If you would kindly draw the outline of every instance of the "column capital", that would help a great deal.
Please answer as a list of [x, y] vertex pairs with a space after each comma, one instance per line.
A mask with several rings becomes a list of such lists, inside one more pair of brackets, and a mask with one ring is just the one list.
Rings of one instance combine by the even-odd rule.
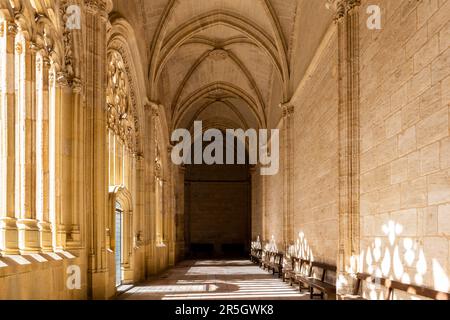
[[0, 28], [3, 28], [3, 30], [0, 29], [0, 31], [6, 32], [7, 35], [15, 36], [18, 32], [18, 28], [17, 24], [11, 21], [6, 20], [4, 23], [2, 23]]
[[112, 1], [110, 0], [84, 0], [84, 3], [88, 11], [92, 14], [98, 14], [107, 19], [108, 15], [111, 11], [113, 7]]
[[361, 1], [362, 0], [327, 0], [326, 4], [326, 8], [329, 10], [333, 11], [334, 15], [335, 15], [333, 20], [338, 21], [344, 17], [346, 13], [354, 9], [355, 7], [360, 5]]
[[152, 116], [159, 117], [159, 110], [161, 106], [157, 102], [149, 101], [144, 106], [144, 108], [146, 112], [150, 112]]

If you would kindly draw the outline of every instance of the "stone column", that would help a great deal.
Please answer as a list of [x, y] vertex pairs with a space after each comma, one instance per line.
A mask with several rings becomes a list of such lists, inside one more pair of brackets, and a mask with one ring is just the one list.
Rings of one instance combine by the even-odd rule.
[[72, 154], [71, 158], [72, 172], [71, 182], [72, 196], [74, 200], [71, 207], [70, 212], [68, 231], [66, 246], [72, 250], [79, 249], [83, 246], [82, 239], [81, 221], [84, 219], [85, 205], [84, 201], [82, 201], [85, 188], [84, 172], [85, 146], [84, 144], [85, 138], [82, 133], [85, 132], [85, 121], [86, 117], [85, 110], [82, 99], [82, 82], [78, 79], [72, 79], [71, 87], [72, 91], [71, 97], [72, 111], [71, 113], [73, 118], [72, 120], [71, 137]]
[[40, 235], [36, 217], [36, 203], [35, 198], [36, 192], [36, 175], [35, 166], [36, 162], [35, 129], [36, 104], [35, 97], [36, 55], [37, 49], [34, 43], [26, 39], [24, 48], [21, 43], [17, 43], [16, 50], [16, 54], [20, 55], [24, 55], [24, 66], [25, 70], [21, 74], [25, 76], [24, 83], [19, 82], [20, 87], [19, 90], [24, 96], [19, 98], [18, 117], [17, 133], [18, 141], [16, 141], [16, 162], [17, 166], [16, 177], [16, 204], [19, 216], [17, 223], [19, 234], [19, 249], [22, 254], [38, 253], [40, 250]]
[[337, 283], [338, 295], [348, 294], [352, 292], [354, 276], [359, 253], [359, 216], [360, 212], [359, 197], [360, 153], [359, 112], [360, 99], [359, 94], [360, 90], [359, 77], [359, 0], [341, 0], [335, 2], [336, 16], [335, 20], [337, 25], [338, 35], [339, 92], [339, 152], [340, 156], [339, 163], [339, 242], [338, 277]]
[[173, 146], [169, 145], [167, 148], [167, 159], [168, 163], [167, 166], [168, 170], [167, 179], [167, 186], [166, 184], [167, 191], [165, 194], [164, 202], [167, 203], [166, 211], [165, 228], [166, 228], [169, 258], [169, 266], [173, 266], [175, 264], [176, 254], [176, 198], [175, 194], [174, 183], [177, 173], [176, 167], [174, 165], [171, 160], [171, 154]]
[[36, 202], [38, 225], [40, 233], [41, 249], [44, 252], [53, 252], [51, 227], [49, 213], [49, 192], [50, 188], [49, 169], [49, 111], [50, 107], [49, 92], [49, 84], [50, 62], [47, 56], [42, 55], [38, 62], [37, 71], [37, 83], [39, 87], [36, 91], [37, 95], [36, 136], [37, 145], [36, 148], [42, 151], [38, 152], [40, 157], [37, 161], [36, 185], [38, 190]]
[[86, 44], [85, 71], [85, 90], [86, 116], [87, 120], [86, 127], [86, 181], [91, 182], [86, 185], [85, 195], [87, 204], [86, 208], [89, 245], [88, 280], [90, 284], [90, 297], [94, 299], [102, 299], [109, 298], [114, 292], [114, 285], [110, 280], [108, 270], [106, 234], [106, 220], [108, 212], [108, 160], [107, 137], [106, 102], [106, 70], [107, 50], [106, 46], [108, 14], [112, 7], [111, 0], [85, 0], [85, 38]]
[[284, 184], [283, 201], [283, 206], [284, 212], [283, 219], [283, 234], [284, 246], [294, 243], [293, 199], [293, 147], [294, 149], [293, 140], [293, 122], [294, 106], [290, 104], [282, 104], [281, 106], [283, 114], [283, 150], [282, 148], [283, 156], [283, 180]]
[[65, 72], [59, 72], [56, 76], [55, 109], [55, 146], [56, 156], [55, 166], [56, 188], [55, 203], [56, 201], [55, 212], [55, 221], [56, 229], [55, 246], [57, 250], [64, 250], [67, 246], [67, 242], [70, 238], [73, 203], [75, 201], [73, 193], [73, 138], [73, 115], [74, 111], [73, 100], [73, 93], [69, 77]]
[[15, 111], [16, 107], [15, 94], [15, 53], [15, 39], [17, 32], [17, 26], [13, 23], [9, 21], [4, 21], [0, 26], [0, 41], [2, 41], [4, 50], [0, 64], [3, 64], [0, 68], [3, 74], [0, 74], [2, 92], [0, 104], [0, 205], [0, 236], [3, 240], [0, 244], [0, 254], [18, 254], [18, 234], [15, 215], [15, 194], [16, 190], [15, 183], [15, 163], [16, 159], [15, 154]]

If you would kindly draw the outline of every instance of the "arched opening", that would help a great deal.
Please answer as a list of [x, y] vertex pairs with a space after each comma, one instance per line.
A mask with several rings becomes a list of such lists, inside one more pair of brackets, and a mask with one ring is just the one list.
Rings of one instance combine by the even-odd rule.
[[115, 206], [115, 213], [114, 215], [115, 219], [114, 223], [115, 227], [115, 271], [116, 287], [119, 287], [122, 283], [123, 279], [122, 268], [123, 258], [122, 260], [123, 254], [123, 249], [122, 251], [123, 243], [123, 210], [120, 202], [116, 201]]
[[116, 288], [125, 284], [130, 284], [134, 282], [133, 263], [133, 236], [132, 232], [133, 222], [132, 208], [133, 208], [131, 193], [124, 186], [117, 186], [113, 187], [110, 187], [110, 211], [108, 224], [110, 227], [110, 241], [109, 239], [110, 249], [114, 254], [114, 259], [114, 274]]
[[[186, 258], [241, 258], [246, 256], [249, 250], [251, 234], [251, 183], [250, 166], [246, 160], [244, 164], [238, 164], [238, 160], [232, 164], [215, 164], [209, 165], [204, 163], [200, 164], [194, 164], [194, 143], [191, 150], [191, 164], [185, 165], [184, 186], [184, 208], [185, 218], [184, 222], [185, 244]], [[231, 154], [235, 160], [242, 156], [237, 154], [239, 149], [236, 144], [231, 146], [228, 139], [224, 143], [223, 156], [225, 160], [227, 154]], [[204, 151], [208, 143], [202, 143]], [[245, 159], [248, 160], [248, 155], [244, 154]]]

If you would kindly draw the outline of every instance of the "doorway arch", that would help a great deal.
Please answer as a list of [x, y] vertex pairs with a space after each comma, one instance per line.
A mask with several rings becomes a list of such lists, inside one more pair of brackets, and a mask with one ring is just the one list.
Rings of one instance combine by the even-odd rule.
[[[109, 212], [108, 217], [109, 233], [109, 244], [110, 250], [114, 252], [115, 263], [114, 264], [114, 273], [116, 280], [116, 286], [126, 284], [130, 284], [134, 282], [133, 261], [133, 205], [132, 196], [129, 190], [123, 185], [109, 187]], [[116, 228], [121, 227], [120, 231]], [[118, 266], [120, 266], [120, 270], [118, 270]]]

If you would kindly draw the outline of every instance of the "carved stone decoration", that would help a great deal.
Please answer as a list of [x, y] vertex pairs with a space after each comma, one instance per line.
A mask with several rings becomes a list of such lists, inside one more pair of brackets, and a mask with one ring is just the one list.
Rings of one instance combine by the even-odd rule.
[[155, 151], [155, 159], [154, 164], [155, 178], [160, 179], [162, 178], [162, 167], [161, 158], [160, 149], [158, 144], [156, 144]]
[[209, 53], [209, 57], [213, 59], [215, 61], [220, 61], [224, 60], [228, 58], [228, 53], [226, 50], [220, 49], [214, 49]]
[[326, 4], [325, 5], [328, 10], [332, 10], [334, 12], [335, 16], [335, 21], [337, 21], [343, 18], [347, 12], [351, 11], [354, 7], [359, 6], [361, 1], [359, 0], [327, 0]]
[[130, 102], [130, 96], [129, 83], [124, 63], [121, 56], [118, 52], [114, 51], [109, 55], [108, 64], [107, 103], [107, 120], [108, 126], [124, 143], [132, 152], [136, 152], [136, 140], [137, 132], [135, 124], [136, 124], [132, 111], [132, 106]]
[[64, 65], [65, 69], [64, 71], [69, 79], [73, 78], [74, 74], [73, 65], [73, 53], [72, 49], [73, 45], [73, 41], [72, 30], [67, 27], [67, 22], [70, 17], [68, 10], [69, 5], [66, 1], [62, 1], [60, 5], [60, 14], [62, 18], [63, 30], [63, 37], [62, 37], [64, 49]]

